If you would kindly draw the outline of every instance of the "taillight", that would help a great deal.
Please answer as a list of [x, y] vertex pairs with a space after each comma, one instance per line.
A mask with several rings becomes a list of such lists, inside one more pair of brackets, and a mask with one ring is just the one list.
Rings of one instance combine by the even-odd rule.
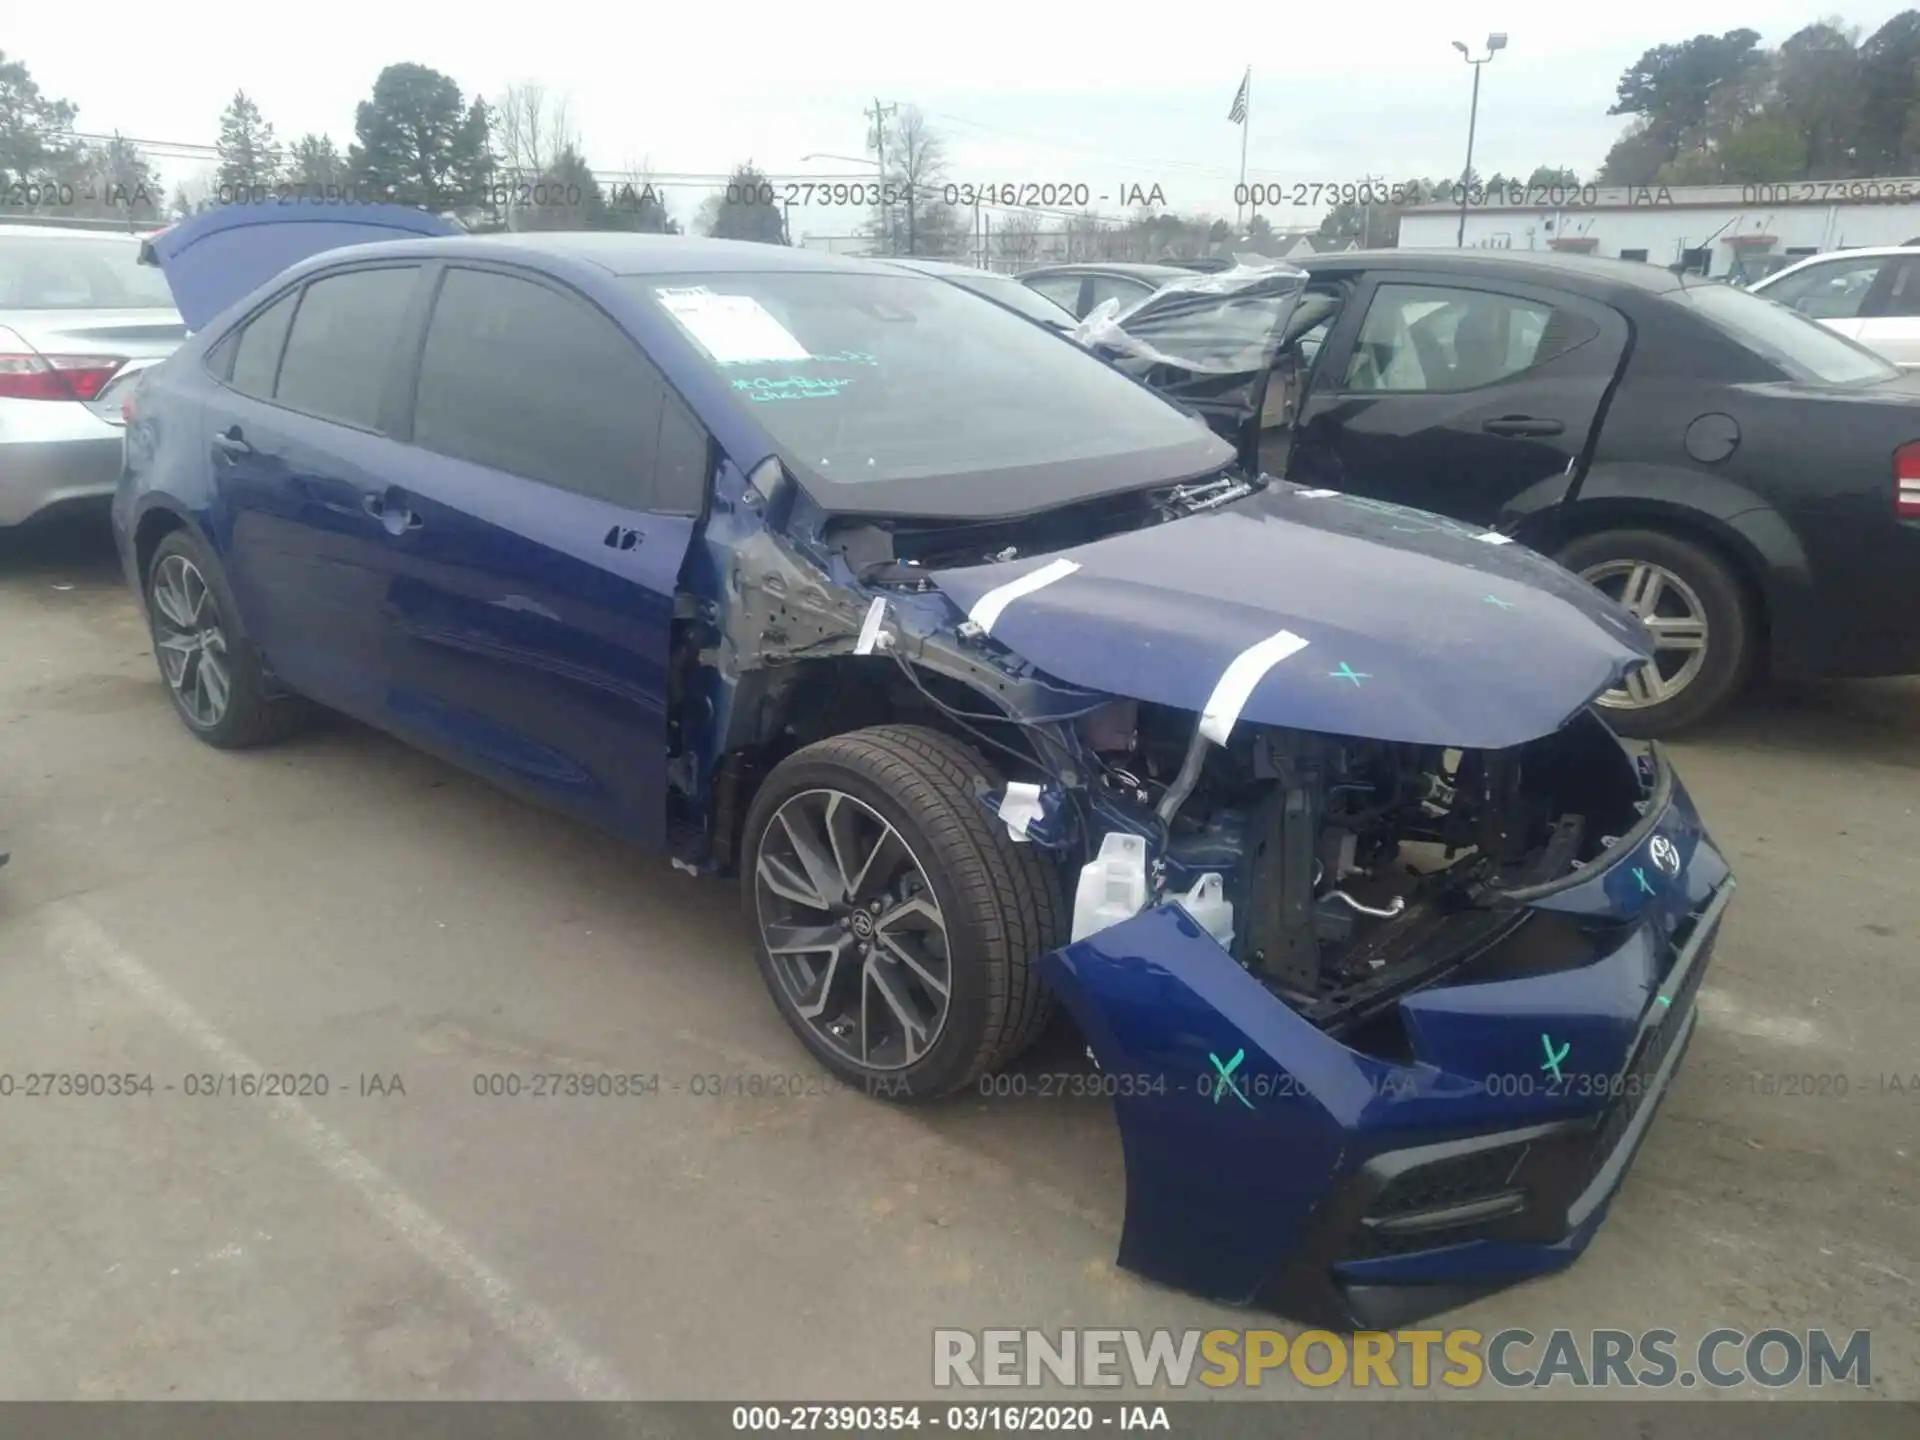
[[0, 398], [75, 401], [87, 401], [96, 398], [126, 362], [123, 357], [95, 355], [47, 355], [15, 352], [0, 354]]
[[1895, 453], [1895, 514], [1904, 519], [1920, 519], [1920, 442], [1913, 442], [1900, 447]]

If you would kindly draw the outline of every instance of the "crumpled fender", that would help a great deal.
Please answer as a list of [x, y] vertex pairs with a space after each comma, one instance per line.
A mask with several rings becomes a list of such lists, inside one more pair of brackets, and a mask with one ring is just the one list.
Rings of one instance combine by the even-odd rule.
[[[1596, 930], [1591, 960], [1551, 972], [1417, 990], [1398, 1002], [1414, 1059], [1400, 1064], [1360, 1053], [1321, 1031], [1265, 988], [1177, 905], [1163, 905], [1041, 957], [1040, 972], [1084, 1033], [1113, 1098], [1126, 1168], [1126, 1211], [1118, 1262], [1146, 1277], [1229, 1303], [1255, 1304], [1299, 1246], [1320, 1203], [1375, 1155], [1469, 1134], [1599, 1114], [1663, 980], [1677, 922], [1707, 905], [1730, 875], [1676, 779], [1655, 822], [1581, 877], [1531, 907], [1617, 921]], [[1656, 874], [1650, 896], [1633, 872], [1649, 873], [1649, 852], [1663, 840], [1682, 853], [1677, 875]], [[1563, 1085], [1544, 1084], [1549, 1036]]]

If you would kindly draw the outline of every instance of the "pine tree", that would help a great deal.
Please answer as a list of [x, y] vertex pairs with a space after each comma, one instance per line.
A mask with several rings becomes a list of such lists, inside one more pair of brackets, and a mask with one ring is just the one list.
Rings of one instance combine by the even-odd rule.
[[216, 183], [222, 199], [243, 199], [261, 188], [273, 185], [281, 173], [282, 155], [272, 125], [264, 120], [256, 103], [243, 91], [238, 91], [222, 115], [217, 149], [219, 160]]

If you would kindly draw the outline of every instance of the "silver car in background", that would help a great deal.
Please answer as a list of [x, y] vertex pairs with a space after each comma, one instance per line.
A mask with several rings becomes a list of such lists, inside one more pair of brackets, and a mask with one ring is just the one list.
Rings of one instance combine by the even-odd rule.
[[138, 265], [139, 234], [0, 221], [0, 527], [10, 527], [72, 502], [107, 501], [114, 489], [122, 462], [122, 402], [144, 368], [168, 356], [187, 334], [160, 270]]

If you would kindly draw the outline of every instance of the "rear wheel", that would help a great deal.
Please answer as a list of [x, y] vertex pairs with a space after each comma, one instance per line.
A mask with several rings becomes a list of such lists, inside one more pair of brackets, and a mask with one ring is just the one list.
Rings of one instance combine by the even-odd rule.
[[1628, 676], [1620, 688], [1606, 692], [1597, 703], [1613, 728], [1623, 735], [1645, 738], [1667, 735], [1709, 717], [1739, 693], [1752, 671], [1755, 626], [1752, 605], [1737, 576], [1722, 558], [1700, 545], [1652, 530], [1615, 530], [1579, 537], [1559, 553], [1560, 562], [1636, 615], [1648, 629], [1654, 645], [1654, 660]]
[[743, 858], [743, 901], [756, 930], [757, 959], [777, 1007], [809, 1050], [838, 1075], [877, 1094], [922, 1100], [955, 1092], [1015, 1057], [1037, 1038], [1051, 1010], [1034, 968], [1037, 958], [1066, 939], [1055, 875], [1030, 845], [1016, 844], [975, 799], [975, 782], [998, 786], [1001, 777], [974, 750], [934, 730], [889, 725], [837, 736], [799, 750], [772, 771], [749, 809]]
[[146, 607], [155, 655], [177, 715], [198, 738], [218, 748], [246, 748], [280, 739], [298, 726], [308, 713], [304, 702], [295, 697], [268, 698], [261, 655], [236, 627], [231, 602], [214, 561], [186, 531], [176, 530], [161, 539], [150, 561], [146, 584]]

